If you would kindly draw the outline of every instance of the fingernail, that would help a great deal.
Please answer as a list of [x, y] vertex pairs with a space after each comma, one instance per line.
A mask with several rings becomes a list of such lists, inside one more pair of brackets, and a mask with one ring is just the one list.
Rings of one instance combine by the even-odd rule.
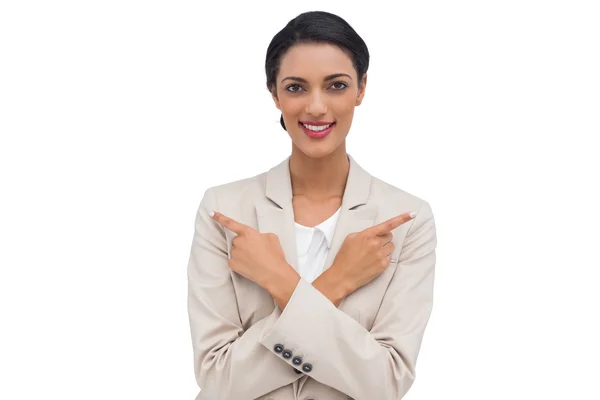
[[415, 217], [417, 213], [415, 212], [411, 212], [410, 215], [411, 218], [415, 218]]
[[212, 210], [210, 213], [209, 211], [209, 216], [212, 217], [214, 216], [214, 212]]

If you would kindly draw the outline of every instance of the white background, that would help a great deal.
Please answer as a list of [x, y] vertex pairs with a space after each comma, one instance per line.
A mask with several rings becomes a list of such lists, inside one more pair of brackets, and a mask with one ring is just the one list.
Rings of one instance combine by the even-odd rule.
[[373, 175], [428, 201], [435, 213], [438, 237], [435, 304], [418, 362], [417, 380], [405, 400], [455, 399], [599, 399], [600, 327], [599, 233], [600, 29], [597, 1], [482, 1], [360, 2], [336, 1], [203, 3], [196, 1], [12, 1], [0, 2], [0, 399], [193, 399], [197, 393], [186, 305], [186, 271], [196, 210], [205, 188], [262, 173], [284, 159], [291, 150], [290, 140], [279, 124], [279, 114], [265, 86], [264, 57], [271, 38], [299, 13], [311, 10], [332, 11], [347, 20], [365, 40], [372, 55], [366, 97], [356, 114], [348, 139], [348, 152]]

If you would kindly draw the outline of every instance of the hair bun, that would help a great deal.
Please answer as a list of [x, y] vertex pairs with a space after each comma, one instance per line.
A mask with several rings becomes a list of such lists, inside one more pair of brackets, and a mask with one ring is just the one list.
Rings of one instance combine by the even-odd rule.
[[283, 116], [281, 113], [280, 122], [280, 123], [283, 128], [283, 129], [287, 131], [287, 130], [286, 126], [284, 122]]

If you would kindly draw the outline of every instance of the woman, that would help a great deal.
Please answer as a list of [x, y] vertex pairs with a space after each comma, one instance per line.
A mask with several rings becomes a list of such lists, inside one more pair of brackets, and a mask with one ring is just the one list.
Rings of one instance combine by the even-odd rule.
[[292, 140], [292, 154], [271, 170], [253, 177], [209, 188], [204, 194], [196, 216], [195, 230], [188, 267], [189, 292], [188, 307], [194, 355], [195, 376], [201, 391], [195, 400], [298, 399], [333, 400], [350, 399], [381, 400], [402, 398], [415, 380], [415, 368], [421, 342], [432, 308], [436, 237], [433, 213], [427, 202], [370, 175], [346, 152], [345, 139], [349, 132], [355, 107], [363, 101], [369, 57], [365, 43], [341, 17], [325, 12], [306, 12], [291, 20], [272, 40], [266, 56], [267, 86], [281, 114], [281, 124]]

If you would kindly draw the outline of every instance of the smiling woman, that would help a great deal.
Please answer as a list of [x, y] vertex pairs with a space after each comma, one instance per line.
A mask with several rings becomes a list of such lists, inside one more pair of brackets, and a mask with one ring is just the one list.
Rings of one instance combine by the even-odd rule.
[[[277, 108], [282, 112], [280, 120], [283, 129], [287, 130], [295, 147], [302, 152], [318, 159], [336, 149], [340, 153], [345, 152], [345, 140], [351, 126], [355, 107], [361, 104], [366, 89], [367, 71], [369, 64], [369, 54], [366, 44], [347, 22], [334, 14], [322, 12], [304, 13], [293, 20], [273, 38], [267, 50], [265, 67], [267, 78], [267, 88], [271, 93]], [[325, 138], [329, 140], [312, 140]]]
[[343, 18], [327, 12], [315, 11], [298, 15], [274, 36], [267, 50], [265, 65], [268, 90], [281, 114], [280, 123], [291, 139], [291, 155], [266, 172], [206, 189], [198, 209], [188, 268], [188, 307], [193, 348], [195, 377], [201, 390], [195, 400], [220, 400], [374, 399], [399, 400], [408, 392], [415, 378], [416, 361], [433, 304], [436, 232], [432, 209], [427, 201], [369, 175], [346, 151], [346, 139], [351, 127], [355, 109], [365, 96], [369, 55], [365, 42]]

